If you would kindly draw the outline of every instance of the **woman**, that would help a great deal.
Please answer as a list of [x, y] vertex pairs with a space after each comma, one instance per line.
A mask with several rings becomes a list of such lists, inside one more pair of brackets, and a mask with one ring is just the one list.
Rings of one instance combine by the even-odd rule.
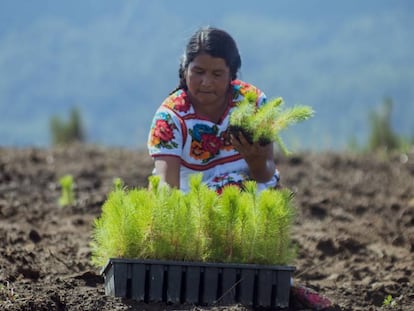
[[[229, 117], [232, 110], [244, 97], [247, 92], [255, 92], [257, 96], [256, 107], [266, 104], [266, 95], [252, 84], [237, 80], [237, 73], [241, 65], [241, 60], [237, 46], [233, 38], [226, 32], [216, 28], [208, 27], [197, 30], [188, 43], [179, 68], [179, 85], [163, 102], [156, 112], [151, 125], [148, 141], [148, 150], [154, 161], [154, 174], [158, 175], [163, 183], [187, 192], [189, 175], [202, 172], [203, 182], [220, 193], [225, 185], [237, 185], [241, 187], [244, 180], [255, 180], [259, 191], [268, 187], [278, 187], [279, 174], [275, 166], [273, 148], [273, 144], [262, 146], [258, 143], [249, 143], [243, 135], [236, 137], [229, 134]], [[304, 286], [292, 286], [293, 305], [302, 304], [315, 310], [325, 310], [331, 306], [330, 301]]]
[[229, 117], [232, 110], [248, 91], [254, 91], [258, 97], [256, 106], [266, 104], [266, 95], [253, 85], [237, 80], [237, 73], [241, 65], [241, 59], [236, 43], [228, 33], [217, 28], [207, 27], [198, 30], [189, 40], [179, 68], [179, 85], [164, 101], [155, 114], [150, 130], [148, 142], [149, 153], [154, 159], [154, 173], [160, 176], [162, 182], [187, 192], [189, 175], [201, 172], [205, 183], [220, 193], [223, 187], [230, 184], [241, 186], [244, 180], [256, 180], [259, 190], [269, 187], [275, 187], [280, 179], [274, 163], [273, 144], [262, 146], [258, 143], [249, 144], [243, 135], [235, 137], [228, 133]]

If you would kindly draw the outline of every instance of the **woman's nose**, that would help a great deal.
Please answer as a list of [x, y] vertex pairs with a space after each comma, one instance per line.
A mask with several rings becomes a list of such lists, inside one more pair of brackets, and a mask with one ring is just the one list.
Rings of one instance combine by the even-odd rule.
[[212, 80], [211, 77], [207, 76], [209, 75], [204, 75], [201, 82], [203, 86], [210, 86], [212, 84]]

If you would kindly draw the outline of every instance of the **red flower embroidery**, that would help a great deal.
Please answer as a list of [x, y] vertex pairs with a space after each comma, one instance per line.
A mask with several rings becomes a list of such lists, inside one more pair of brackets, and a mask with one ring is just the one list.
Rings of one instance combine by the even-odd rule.
[[167, 142], [173, 139], [174, 137], [174, 135], [173, 130], [168, 122], [164, 120], [157, 120], [156, 122], [154, 131], [153, 136], [154, 136], [160, 139], [161, 141], [166, 142]]
[[220, 138], [214, 135], [210, 134], [204, 134], [201, 136], [202, 148], [202, 149], [208, 152], [212, 155], [216, 155], [219, 151], [222, 143], [221, 142]]
[[180, 112], [187, 112], [190, 108], [190, 103], [185, 96], [184, 97], [183, 94], [181, 96], [177, 96], [174, 100], [174, 109]]

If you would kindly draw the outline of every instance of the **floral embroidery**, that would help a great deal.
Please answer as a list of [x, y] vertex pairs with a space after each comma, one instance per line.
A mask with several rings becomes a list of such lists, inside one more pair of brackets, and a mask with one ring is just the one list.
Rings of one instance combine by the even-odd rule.
[[240, 189], [244, 188], [243, 187], [243, 182], [239, 181], [241, 182], [230, 182], [221, 186], [216, 186], [215, 190], [219, 195], [222, 194], [224, 188], [230, 186], [236, 186]]
[[211, 134], [203, 134], [201, 140], [203, 149], [210, 153], [210, 154], [214, 155], [218, 154], [219, 151], [222, 143], [219, 137], [216, 136]]
[[207, 161], [211, 156], [211, 154], [203, 149], [201, 142], [198, 142], [193, 140], [191, 143], [191, 145], [190, 156], [198, 160]]
[[235, 181], [234, 180], [231, 176], [228, 175], [230, 174], [221, 174], [223, 175], [215, 176], [214, 179], [213, 177], [211, 181], [215, 183], [225, 183], [223, 182], [227, 180], [231, 181]]
[[154, 122], [151, 128], [150, 133], [150, 145], [152, 146], [165, 148], [170, 149], [175, 148], [179, 145], [173, 140], [175, 138], [174, 134], [174, 130], [177, 129], [176, 125], [172, 122], [171, 117], [168, 113], [157, 113], [157, 117]]
[[222, 145], [222, 140], [217, 135], [218, 131], [218, 127], [215, 125], [211, 127], [205, 124], [196, 124], [189, 132], [192, 138], [191, 148], [190, 155], [194, 158], [203, 162], [207, 161], [218, 154]]
[[240, 189], [244, 188], [243, 187], [243, 180], [237, 180], [230, 174], [222, 174], [222, 175], [214, 177], [211, 181], [208, 186], [213, 189], [219, 194], [221, 194], [224, 188], [228, 186], [236, 186]]
[[189, 111], [191, 107], [191, 105], [186, 95], [186, 92], [179, 90], [173, 94], [166, 100], [165, 105], [166, 106], [176, 111], [180, 112], [184, 112], [184, 113]]
[[244, 96], [247, 92], [251, 92], [252, 91], [258, 93], [258, 89], [252, 85], [245, 82], [238, 80], [236, 80], [232, 82], [232, 83], [234, 91], [233, 95], [233, 99], [237, 99], [240, 95]]

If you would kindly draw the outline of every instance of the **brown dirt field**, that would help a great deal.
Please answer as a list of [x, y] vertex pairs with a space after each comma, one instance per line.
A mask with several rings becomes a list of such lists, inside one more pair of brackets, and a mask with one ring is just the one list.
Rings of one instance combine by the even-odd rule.
[[[153, 165], [146, 151], [88, 146], [73, 146], [69, 148], [44, 149], [26, 148], [0, 148], [0, 310], [206, 310], [248, 310], [242, 306], [210, 307], [153, 305], [106, 296], [100, 269], [91, 265], [89, 248], [93, 220], [100, 215], [100, 208], [112, 186], [113, 178], [120, 176], [128, 187], [145, 187]], [[291, 157], [277, 156], [276, 160], [285, 185], [296, 192], [298, 213], [294, 228], [293, 237], [299, 248], [297, 260], [293, 264], [297, 270], [294, 277], [296, 283], [307, 285], [332, 299], [343, 310], [414, 310], [414, 151], [405, 156], [397, 155], [382, 159], [372, 155], [348, 155], [336, 153], [302, 153]], [[76, 204], [70, 207], [60, 207], [57, 202], [60, 195], [59, 178], [65, 174], [72, 174], [75, 180]], [[395, 308], [382, 306], [384, 298], [389, 294], [393, 297]]]

